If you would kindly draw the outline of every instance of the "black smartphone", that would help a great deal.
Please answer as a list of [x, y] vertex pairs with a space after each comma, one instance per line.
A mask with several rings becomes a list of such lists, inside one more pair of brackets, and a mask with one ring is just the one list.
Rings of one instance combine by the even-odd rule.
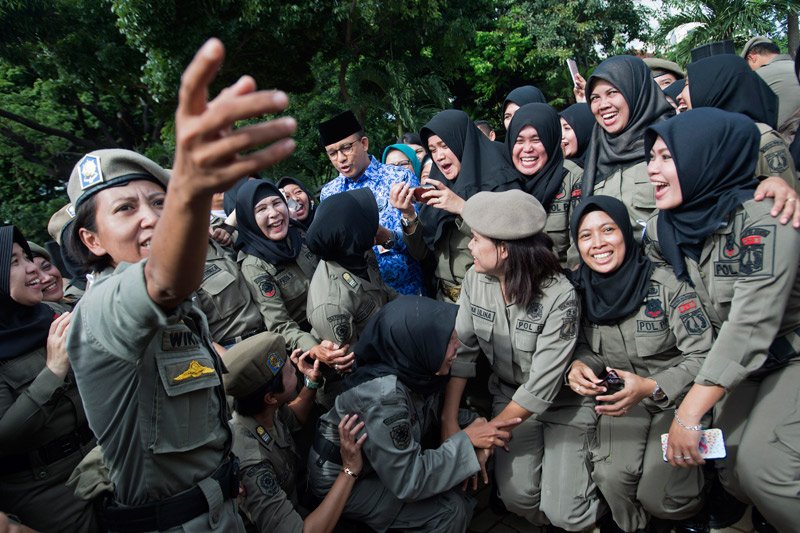
[[614, 370], [610, 370], [605, 372], [598, 376], [603, 381], [598, 385], [607, 388], [607, 394], [612, 394], [624, 388], [624, 381]]

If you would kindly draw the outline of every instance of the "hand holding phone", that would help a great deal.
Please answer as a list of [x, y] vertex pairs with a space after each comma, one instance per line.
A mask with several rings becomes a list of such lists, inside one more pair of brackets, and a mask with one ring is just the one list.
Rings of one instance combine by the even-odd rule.
[[[710, 429], [702, 430], [698, 447], [700, 455], [704, 459], [717, 459], [726, 457], [726, 451], [723, 436], [721, 429], [714, 428]], [[666, 433], [661, 435], [661, 442], [664, 462], [668, 461], [667, 456], [668, 438], [670, 434]]]
[[414, 188], [413, 191], [413, 195], [416, 201], [424, 203], [427, 203], [427, 199], [422, 197], [423, 194], [429, 191], [436, 190], [435, 186], [429, 184], [425, 184]]

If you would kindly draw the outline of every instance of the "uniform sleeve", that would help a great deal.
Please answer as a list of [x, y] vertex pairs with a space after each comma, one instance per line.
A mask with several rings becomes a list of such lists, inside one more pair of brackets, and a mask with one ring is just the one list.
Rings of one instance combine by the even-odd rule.
[[671, 299], [667, 310], [669, 326], [676, 340], [676, 345], [682, 356], [677, 364], [649, 376], [656, 381], [669, 400], [670, 405], [674, 405], [674, 401], [685, 394], [697, 375], [714, 341], [713, 327], [697, 294], [686, 283], [681, 283], [680, 288]]
[[772, 176], [776, 176], [781, 178], [785, 181], [796, 191], [798, 191], [797, 177], [795, 172], [793, 159], [790, 153], [787, 145], [783, 138], [774, 130], [770, 130], [762, 134], [759, 156], [756, 168], [756, 176], [760, 178], [764, 178]]
[[738, 275], [733, 284], [733, 296], [728, 317], [719, 330], [715, 341], [695, 381], [700, 384], [722, 386], [729, 390], [764, 364], [770, 346], [777, 334], [796, 278], [800, 253], [800, 234], [790, 226], [781, 225], [768, 214], [771, 203], [760, 207], [762, 213], [754, 219], [747, 220], [741, 234], [742, 249]]
[[511, 399], [528, 411], [537, 415], [542, 413], [548, 408], [563, 385], [563, 376], [571, 360], [577, 342], [578, 326], [580, 320], [578, 302], [574, 289], [570, 288], [557, 298], [546, 319], [542, 332], [538, 337], [529, 375], [527, 382], [520, 386]]
[[451, 368], [451, 377], [469, 378], [476, 376], [476, 362], [480, 352], [479, 342], [474, 329], [474, 325], [470, 309], [470, 302], [469, 295], [474, 278], [474, 270], [470, 269], [463, 280], [458, 303], [458, 310], [455, 327], [460, 344], [457, 353], [457, 357]]
[[292, 349], [299, 348], [306, 351], [318, 344], [318, 340], [312, 335], [302, 330], [298, 324], [293, 320], [285, 306], [279, 286], [272, 276], [266, 271], [253, 264], [242, 264], [242, 273], [255, 302], [258, 306], [268, 331], [281, 334]]
[[415, 501], [430, 497], [450, 489], [480, 469], [472, 443], [463, 431], [458, 432], [435, 449], [424, 449], [414, 438], [409, 406], [402, 391], [397, 390], [391, 393], [363, 399], [361, 409], [366, 432], [369, 436], [363, 446], [362, 450], [384, 485], [399, 499]]
[[403, 230], [403, 240], [411, 257], [416, 260], [421, 262], [428, 255], [429, 251], [424, 239], [424, 233], [422, 220], [417, 217], [417, 222], [413, 229], [413, 233], [408, 233]]
[[329, 340], [340, 345], [351, 344], [356, 332], [353, 315], [351, 313], [338, 304], [324, 303], [316, 307], [308, 313], [308, 319], [316, 336], [322, 340]]
[[[586, 331], [587, 325], [582, 324], [579, 330], [578, 339], [573, 356], [573, 361], [580, 361], [590, 367], [595, 374], [599, 376], [605, 369], [606, 364], [603, 358], [592, 350], [587, 337]], [[568, 367], [565, 376], [569, 371], [570, 367]]]
[[244, 470], [241, 477], [241, 482], [244, 487], [246, 494], [241, 506], [247, 516], [256, 526], [259, 532], [266, 533], [299, 533], [303, 531], [304, 522], [283, 490], [279, 486], [276, 475], [269, 464], [260, 463]]
[[459, 232], [467, 236], [472, 237], [472, 231], [469, 225], [459, 216], [455, 220], [455, 225]]
[[76, 330], [80, 330], [85, 339], [100, 347], [109, 355], [134, 363], [141, 357], [155, 332], [169, 324], [169, 314], [151, 300], [147, 290], [144, 270], [146, 261], [141, 261], [96, 283], [85, 295], [76, 309], [69, 335], [70, 339], [76, 338]]

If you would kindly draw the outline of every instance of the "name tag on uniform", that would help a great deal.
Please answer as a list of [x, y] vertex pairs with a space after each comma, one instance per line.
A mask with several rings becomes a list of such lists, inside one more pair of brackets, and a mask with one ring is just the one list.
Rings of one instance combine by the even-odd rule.
[[495, 318], [495, 312], [483, 308], [474, 304], [470, 304], [471, 314], [479, 318], [489, 321], [493, 322]]

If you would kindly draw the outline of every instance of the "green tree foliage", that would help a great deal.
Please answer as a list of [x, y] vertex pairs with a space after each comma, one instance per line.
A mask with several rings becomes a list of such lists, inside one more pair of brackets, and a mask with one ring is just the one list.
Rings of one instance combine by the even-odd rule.
[[[679, 63], [684, 65], [691, 61], [691, 49], [702, 44], [725, 40], [732, 40], [738, 52], [751, 37], [758, 35], [768, 36], [780, 41], [786, 38], [788, 15], [800, 11], [800, 0], [665, 0], [659, 18], [659, 30], [655, 36], [656, 41]], [[668, 46], [666, 39], [669, 33], [680, 25], [695, 23], [702, 24], [691, 31], [687, 37], [673, 47]]]

